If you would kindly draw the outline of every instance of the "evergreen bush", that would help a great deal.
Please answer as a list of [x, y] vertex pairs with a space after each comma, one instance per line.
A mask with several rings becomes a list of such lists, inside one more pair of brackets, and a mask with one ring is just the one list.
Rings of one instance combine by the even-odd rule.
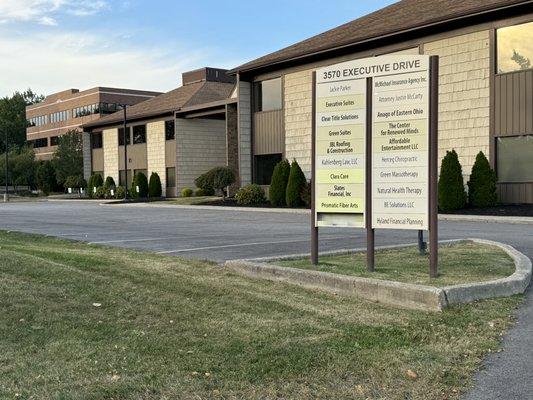
[[496, 181], [496, 175], [484, 153], [480, 151], [477, 155], [470, 177], [468, 184], [469, 192], [468, 191], [469, 204], [473, 207], [488, 207], [495, 206], [497, 202]]
[[90, 198], [94, 198], [95, 196], [94, 188], [97, 188], [103, 186], [103, 180], [101, 175], [97, 174], [93, 174], [89, 179], [87, 187], [87, 191]]
[[193, 192], [194, 191], [190, 188], [184, 188], [183, 190], [182, 188], [181, 195], [182, 197], [186, 197], [187, 198], [192, 196]]
[[279, 207], [286, 205], [286, 191], [289, 178], [290, 170], [290, 163], [286, 160], [282, 160], [275, 166], [272, 177], [271, 184], [269, 190], [269, 200], [272, 206]]
[[306, 183], [302, 189], [301, 195], [300, 196], [303, 203], [306, 207], [310, 207], [311, 206], [312, 198], [312, 186], [311, 182], [306, 182]]
[[148, 181], [146, 175], [141, 172], [136, 173], [132, 182], [132, 186], [131, 191], [133, 198], [148, 198]]
[[150, 198], [158, 198], [162, 196], [162, 186], [160, 178], [158, 174], [154, 172], [150, 175], [149, 186], [149, 192], [148, 194]]
[[125, 197], [125, 188], [122, 186], [118, 186], [116, 189], [115, 198], [118, 199], [124, 199]]
[[465, 208], [467, 197], [465, 190], [461, 164], [460, 164], [457, 153], [453, 150], [448, 152], [442, 161], [440, 175], [438, 185], [438, 192], [439, 208], [443, 211], [451, 211]]
[[98, 187], [94, 196], [97, 199], [102, 199], [106, 198], [106, 193], [107, 191], [105, 187], [103, 186], [99, 186], [101, 187]]
[[255, 205], [265, 203], [266, 199], [264, 191], [259, 185], [255, 184], [248, 184], [238, 190], [235, 196], [236, 201], [240, 205]]
[[105, 181], [104, 186], [107, 189], [111, 189], [116, 187], [116, 184], [113, 178], [114, 177], [108, 176]]
[[306, 178], [304, 174], [296, 160], [294, 160], [291, 165], [290, 171], [289, 178], [286, 191], [286, 202], [287, 206], [292, 207], [298, 207], [302, 205], [301, 194], [304, 187], [307, 182]]

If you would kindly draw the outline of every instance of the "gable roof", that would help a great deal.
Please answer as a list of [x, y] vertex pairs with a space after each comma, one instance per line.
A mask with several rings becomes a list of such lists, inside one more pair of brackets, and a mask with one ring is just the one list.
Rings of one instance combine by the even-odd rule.
[[[172, 114], [182, 108], [227, 99], [230, 95], [235, 85], [234, 83], [228, 83], [208, 81], [202, 81], [185, 85], [171, 91], [127, 108], [127, 117], [128, 121], [155, 117], [167, 114]], [[107, 125], [112, 125], [123, 121], [123, 111], [120, 111], [101, 118], [97, 120], [83, 125], [83, 128], [94, 128]]]
[[492, 11], [502, 8], [523, 4], [532, 3], [531, 0], [403, 0], [389, 6], [338, 27], [242, 65], [229, 72], [234, 73], [249, 71], [271, 65], [337, 49], [343, 47], [373, 40], [385, 36], [390, 36], [446, 22], [452, 20]]

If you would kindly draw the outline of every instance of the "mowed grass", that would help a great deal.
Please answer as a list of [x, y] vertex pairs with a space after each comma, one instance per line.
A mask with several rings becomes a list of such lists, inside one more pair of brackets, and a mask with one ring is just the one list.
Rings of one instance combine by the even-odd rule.
[[[426, 313], [391, 308], [347, 297], [309, 290], [286, 284], [246, 279], [209, 263], [187, 261], [134, 251], [107, 248], [37, 236], [0, 232], [0, 399], [395, 399], [456, 399], [472, 382], [472, 376], [487, 353], [498, 349], [500, 336], [508, 328], [521, 297], [491, 300], [449, 309], [441, 313]], [[408, 369], [418, 374], [408, 377]]]
[[220, 200], [222, 199], [222, 197], [214, 196], [192, 196], [190, 197], [181, 197], [165, 200], [165, 203], [179, 205], [200, 205], [202, 204]]
[[334, 256], [327, 256], [319, 257], [319, 266], [313, 266], [308, 259], [304, 259], [273, 262], [277, 265], [302, 269], [309, 269], [347, 275], [435, 286], [444, 286], [465, 283], [489, 281], [509, 276], [515, 272], [514, 262], [504, 251], [496, 247], [468, 242], [464, 243], [443, 246], [439, 247], [439, 277], [435, 279], [429, 279], [429, 255], [420, 256], [417, 247], [411, 247], [400, 249], [376, 251], [375, 256], [375, 272], [368, 272], [366, 265], [366, 253], [362, 253]]

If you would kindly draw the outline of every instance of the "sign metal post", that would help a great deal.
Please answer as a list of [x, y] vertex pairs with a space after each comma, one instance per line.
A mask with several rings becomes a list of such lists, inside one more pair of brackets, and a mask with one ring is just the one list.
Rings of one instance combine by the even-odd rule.
[[366, 80], [367, 88], [367, 93], [366, 102], [367, 106], [366, 115], [366, 169], [366, 197], [365, 195], [366, 211], [365, 220], [367, 239], [367, 269], [370, 273], [375, 271], [375, 237], [374, 230], [372, 226], [372, 145], [372, 122], [373, 84], [373, 79], [369, 76]]
[[316, 136], [316, 72], [313, 72], [312, 81], [312, 143], [312, 161], [311, 198], [311, 259], [312, 265], [318, 265], [318, 227], [316, 221], [316, 192], [315, 188], [316, 184], [316, 142], [315, 144]]
[[430, 277], [434, 278], [438, 277], [438, 179], [438, 94], [439, 60], [438, 56], [430, 56], [430, 116], [429, 139], [430, 148], [429, 161], [429, 229], [430, 263]]

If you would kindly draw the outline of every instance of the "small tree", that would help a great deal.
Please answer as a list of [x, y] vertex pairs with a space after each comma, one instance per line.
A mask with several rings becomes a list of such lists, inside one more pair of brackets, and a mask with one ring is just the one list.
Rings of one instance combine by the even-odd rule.
[[305, 186], [307, 182], [306, 178], [304, 174], [296, 160], [294, 160], [291, 165], [290, 171], [289, 178], [286, 191], [286, 202], [287, 206], [292, 207], [297, 207], [302, 205], [301, 195], [302, 191]]
[[49, 195], [53, 189], [55, 185], [56, 179], [55, 172], [51, 162], [49, 161], [43, 161], [37, 169], [36, 176], [37, 186], [45, 195]]
[[212, 175], [213, 185], [214, 189], [217, 189], [221, 191], [224, 202], [226, 193], [226, 188], [234, 183], [236, 179], [235, 173], [231, 168], [227, 167], [215, 167], [208, 173]]
[[105, 181], [104, 186], [105, 189], [108, 190], [113, 189], [111, 188], [116, 188], [116, 184], [113, 177], [109, 176], [108, 176]]
[[149, 197], [153, 198], [157, 198], [162, 196], [162, 187], [160, 178], [158, 174], [154, 172], [150, 175], [149, 184]]
[[275, 167], [273, 173], [270, 187], [269, 192], [269, 199], [272, 206], [286, 206], [286, 191], [290, 173], [291, 166], [287, 160], [281, 160]]
[[71, 130], [59, 137], [58, 147], [54, 153], [53, 162], [56, 172], [56, 176], [58, 184], [63, 185], [64, 181], [70, 176], [83, 176], [83, 151], [82, 136], [77, 130]]
[[473, 167], [468, 184], [469, 191], [468, 195], [469, 199], [469, 204], [474, 207], [488, 207], [496, 205], [497, 201], [496, 184], [496, 176], [495, 172], [491, 167], [489, 162], [483, 152], [479, 152]]
[[460, 164], [457, 153], [453, 150], [448, 152], [442, 161], [440, 175], [438, 185], [438, 190], [439, 206], [442, 211], [451, 211], [464, 208], [466, 204], [467, 196], [465, 190], [461, 164]]
[[148, 198], [148, 181], [146, 176], [143, 172], [139, 172], [135, 174], [133, 181], [131, 189], [132, 197], [137, 198]]
[[203, 190], [206, 196], [210, 196], [214, 195], [214, 186], [213, 177], [211, 173], [210, 174], [211, 170], [201, 175], [197, 178], [195, 180], [195, 185], [199, 188]]

